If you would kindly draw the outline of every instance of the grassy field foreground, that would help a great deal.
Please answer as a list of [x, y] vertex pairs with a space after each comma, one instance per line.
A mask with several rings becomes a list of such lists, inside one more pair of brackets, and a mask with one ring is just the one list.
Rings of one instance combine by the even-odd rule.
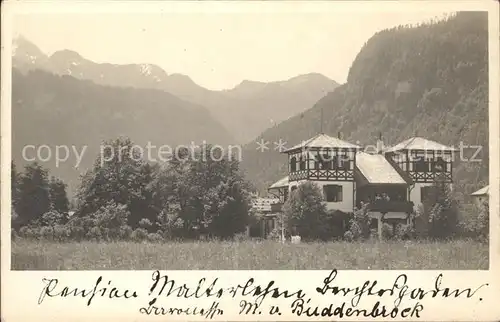
[[165, 269], [173, 270], [230, 269], [295, 269], [299, 270], [318, 269], [488, 269], [489, 250], [488, 245], [470, 241], [430, 242], [398, 242], [350, 243], [346, 242], [287, 244], [269, 241], [164, 243], [142, 243], [126, 242], [108, 243], [86, 242], [60, 243], [18, 240], [12, 241], [12, 270], [134, 270]]

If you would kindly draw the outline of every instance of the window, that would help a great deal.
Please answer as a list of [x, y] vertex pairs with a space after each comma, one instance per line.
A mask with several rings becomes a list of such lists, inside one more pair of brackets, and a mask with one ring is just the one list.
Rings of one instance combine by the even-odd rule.
[[323, 188], [324, 196], [326, 201], [329, 202], [341, 202], [342, 200], [343, 195], [342, 190], [342, 186], [338, 185], [325, 185]]
[[428, 186], [426, 187], [421, 187], [421, 202], [423, 203], [429, 201], [433, 201], [436, 195], [436, 187], [434, 186]]
[[301, 156], [300, 159], [300, 170], [305, 170], [306, 168], [306, 164], [305, 160], [303, 156]]
[[293, 156], [290, 160], [290, 172], [295, 172], [296, 170], [296, 158], [294, 157]]

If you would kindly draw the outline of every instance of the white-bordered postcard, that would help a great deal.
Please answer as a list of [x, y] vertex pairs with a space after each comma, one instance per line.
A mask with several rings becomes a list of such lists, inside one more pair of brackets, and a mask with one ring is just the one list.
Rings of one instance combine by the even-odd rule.
[[494, 1], [2, 1], [1, 52], [1, 313], [2, 321], [388, 321], [496, 321], [500, 320], [499, 109], [499, 3]]

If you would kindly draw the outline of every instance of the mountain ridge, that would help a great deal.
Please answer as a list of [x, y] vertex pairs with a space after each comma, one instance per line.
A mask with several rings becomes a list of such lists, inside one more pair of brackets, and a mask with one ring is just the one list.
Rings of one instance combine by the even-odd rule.
[[[25, 37], [21, 36], [20, 41], [17, 45], [17, 51], [13, 53], [13, 66], [23, 72], [35, 69], [40, 69], [60, 75], [69, 75], [82, 79], [89, 79], [98, 84], [121, 87], [152, 88], [166, 91], [186, 101], [205, 106], [220, 123], [228, 130], [238, 143], [246, 143], [253, 139], [264, 130], [309, 108], [319, 99], [338, 86], [338, 83], [321, 74], [313, 73], [295, 76], [288, 80], [271, 82], [243, 81], [232, 89], [216, 91], [207, 89], [197, 84], [187, 75], [176, 73], [169, 74], [157, 65], [148, 63], [136, 64], [125, 64], [97, 63], [89, 60], [72, 50], [64, 49], [47, 56], [35, 45], [29, 42]], [[33, 50], [35, 54], [28, 54], [29, 50]], [[29, 57], [39, 55], [34, 60]], [[24, 55], [18, 54], [24, 51]]]
[[12, 74], [12, 156], [17, 165], [22, 166], [29, 162], [22, 156], [23, 148], [31, 145], [38, 147], [45, 145], [50, 147], [55, 154], [56, 146], [74, 147], [79, 151], [85, 148], [85, 154], [78, 169], [74, 168], [75, 158], [56, 166], [53, 153], [45, 163], [39, 156], [39, 162], [50, 170], [50, 173], [63, 179], [70, 187], [71, 194], [75, 193], [79, 183], [79, 175], [91, 166], [99, 152], [101, 143], [106, 140], [113, 140], [121, 136], [127, 136], [147, 153], [147, 145], [151, 145], [152, 157], [158, 160], [159, 147], [166, 145], [172, 150], [180, 144], [190, 146], [193, 141], [197, 146], [206, 143], [224, 146], [233, 142], [232, 137], [219, 122], [215, 120], [206, 108], [183, 100], [167, 92], [155, 89], [105, 86], [89, 80], [83, 80], [67, 75], [57, 75], [41, 70], [28, 71], [25, 75], [13, 67]]
[[[457, 161], [454, 171], [456, 191], [463, 194], [464, 199], [478, 187], [487, 183], [489, 162], [488, 127], [488, 28], [486, 13], [463, 12], [442, 21], [410, 27], [398, 27], [376, 33], [359, 52], [350, 68], [347, 83], [341, 85], [321, 99], [310, 109], [285, 121], [261, 134], [258, 138], [270, 142], [271, 146], [280, 139], [286, 141], [288, 147], [313, 137], [322, 128], [324, 133], [335, 137], [339, 132], [344, 140], [361, 145], [374, 144], [381, 132], [387, 145], [392, 145], [414, 136], [421, 136], [445, 144], [457, 146], [462, 142], [469, 147], [482, 146], [479, 156], [481, 162]], [[272, 149], [259, 153], [254, 142], [243, 146], [242, 166], [249, 178], [261, 192], [265, 192], [269, 185], [287, 174], [286, 156]], [[464, 150], [464, 155], [470, 158], [474, 152], [473, 147]], [[323, 117], [323, 126], [319, 125]]]

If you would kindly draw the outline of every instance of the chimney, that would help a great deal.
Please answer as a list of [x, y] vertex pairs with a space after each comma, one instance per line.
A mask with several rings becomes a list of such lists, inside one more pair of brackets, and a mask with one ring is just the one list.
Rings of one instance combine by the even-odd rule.
[[379, 134], [377, 141], [376, 148], [378, 154], [381, 154], [384, 148], [384, 146], [382, 134], [380, 131]]
[[339, 131], [337, 135], [338, 139], [341, 139], [341, 132]]

